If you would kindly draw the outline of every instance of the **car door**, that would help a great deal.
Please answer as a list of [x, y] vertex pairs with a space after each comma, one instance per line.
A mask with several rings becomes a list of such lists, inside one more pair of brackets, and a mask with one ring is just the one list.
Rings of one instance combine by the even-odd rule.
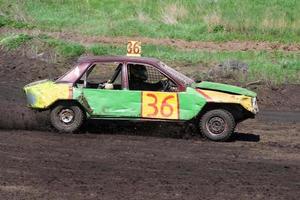
[[[78, 99], [85, 108], [89, 114], [93, 118], [109, 118], [140, 117], [140, 109], [139, 104], [140, 98], [140, 94], [136, 93], [131, 93], [129, 94], [127, 89], [123, 85], [123, 80], [122, 76], [124, 69], [124, 65], [121, 63], [96, 63], [89, 68], [84, 76], [84, 83], [82, 87], [77, 93]], [[105, 84], [112, 84], [113, 86], [106, 87]]]
[[[179, 119], [179, 101], [178, 92], [176, 88], [176, 84], [155, 67], [151, 65], [142, 64], [136, 63], [127, 63], [127, 70], [128, 86], [130, 95], [135, 95], [140, 94], [139, 104], [140, 106], [140, 117], [147, 119], [171, 119], [175, 120]], [[168, 81], [171, 83], [170, 87], [165, 91], [163, 81]], [[134, 74], [139, 72], [139, 74]], [[145, 71], [142, 73], [140, 72]]]

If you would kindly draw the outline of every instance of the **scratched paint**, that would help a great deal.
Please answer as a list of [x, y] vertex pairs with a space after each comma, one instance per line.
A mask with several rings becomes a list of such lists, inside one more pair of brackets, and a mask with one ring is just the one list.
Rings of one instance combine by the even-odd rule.
[[197, 89], [198, 92], [205, 97], [208, 102], [221, 103], [225, 103], [238, 104], [242, 105], [245, 109], [251, 112], [255, 112], [255, 109], [252, 104], [252, 97], [247, 96], [243, 95], [230, 94], [216, 91], [206, 90], [201, 89]]
[[[93, 111], [88, 113], [93, 117], [95, 117], [138, 118], [142, 117], [146, 118], [169, 119], [189, 120], [197, 115], [206, 102], [205, 98], [202, 96], [192, 88], [187, 88], [186, 92], [180, 92], [177, 97], [176, 93], [162, 92], [153, 92], [149, 91], [145, 92], [125, 90], [110, 90], [100, 89], [76, 88], [74, 91], [74, 98], [80, 100], [81, 96], [83, 95], [87, 103], [82, 103], [83, 107], [88, 111], [89, 108]], [[155, 105], [153, 101], [142, 101], [142, 92], [145, 95], [150, 94], [154, 94], [159, 96]], [[171, 105], [163, 104], [163, 100], [170, 95], [175, 95], [175, 99], [168, 100], [165, 102]], [[157, 114], [150, 116], [147, 114], [154, 114], [155, 106], [157, 109]], [[170, 115], [170, 106], [172, 106], [173, 111]], [[148, 105], [150, 102], [151, 106]]]
[[67, 84], [56, 84], [52, 81], [46, 80], [45, 81], [41, 81], [32, 83], [24, 87], [24, 90], [27, 95], [28, 103], [29, 107], [43, 109], [47, 108], [55, 102], [55, 101], [60, 100], [72, 99], [72, 87]]
[[94, 117], [141, 117], [141, 91], [117, 90], [93, 89], [88, 88], [84, 88], [80, 90], [84, 96], [92, 111], [91, 115]]
[[[168, 119], [189, 120], [195, 117], [208, 102], [219, 103], [230, 103], [239, 104], [249, 111], [255, 113], [256, 109], [253, 105], [253, 99], [257, 94], [246, 89], [228, 85], [208, 82], [204, 82], [187, 87], [186, 91], [175, 93], [168, 92], [132, 91], [126, 89], [122, 90], [113, 90], [71, 87], [69, 84], [55, 83], [52, 81], [46, 80], [44, 81], [35, 82], [24, 87], [27, 97], [29, 107], [39, 109], [48, 109], [54, 103], [59, 100], [75, 100], [79, 102], [85, 110], [88, 117], [101, 118], [109, 117], [112, 118], [147, 118]], [[153, 98], [154, 95], [157, 99]]]
[[244, 88], [239, 87], [231, 85], [219, 83], [204, 81], [202, 82], [193, 84], [192, 87], [195, 88], [205, 89], [209, 90], [213, 90], [222, 92], [226, 92], [236, 94], [243, 95], [251, 97], [256, 97], [256, 93], [251, 91]]

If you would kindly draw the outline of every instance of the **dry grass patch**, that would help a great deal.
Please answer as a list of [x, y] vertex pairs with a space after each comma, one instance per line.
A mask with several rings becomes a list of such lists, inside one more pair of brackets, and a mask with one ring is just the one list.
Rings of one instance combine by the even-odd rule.
[[188, 13], [186, 9], [183, 5], [175, 4], [168, 4], [162, 11], [162, 21], [163, 23], [172, 25], [177, 24], [179, 20], [183, 19], [187, 14]]
[[143, 23], [148, 23], [152, 21], [150, 17], [145, 13], [142, 11], [141, 11], [137, 13], [137, 17], [138, 21], [142, 22]]
[[283, 29], [287, 27], [288, 27], [288, 25], [287, 21], [283, 18], [278, 18], [278, 19], [270, 17], [271, 16], [269, 16], [265, 17], [262, 21], [261, 26], [263, 29]]
[[221, 15], [216, 11], [213, 12], [208, 14], [203, 17], [204, 22], [207, 24], [208, 30], [210, 32], [214, 32], [215, 27], [220, 26], [224, 26], [225, 23], [224, 22], [222, 19]]

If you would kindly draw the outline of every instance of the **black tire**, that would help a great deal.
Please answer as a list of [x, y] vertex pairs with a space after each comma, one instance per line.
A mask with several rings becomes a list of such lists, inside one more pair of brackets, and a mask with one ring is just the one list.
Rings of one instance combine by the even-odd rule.
[[205, 137], [213, 141], [225, 141], [229, 139], [232, 135], [234, 131], [236, 124], [233, 116], [229, 111], [222, 109], [215, 109], [207, 112], [200, 118], [199, 126], [200, 130], [204, 137]]
[[81, 126], [82, 125], [85, 118], [85, 114], [83, 113], [82, 109], [73, 103], [63, 102], [55, 106], [51, 111], [50, 116], [50, 120], [53, 127], [60, 132], [69, 133], [73, 133], [77, 131]]

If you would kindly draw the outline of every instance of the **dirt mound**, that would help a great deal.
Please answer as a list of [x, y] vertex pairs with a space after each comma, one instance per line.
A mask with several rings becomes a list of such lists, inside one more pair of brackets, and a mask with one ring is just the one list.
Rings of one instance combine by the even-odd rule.
[[0, 104], [1, 102], [0, 113], [3, 113], [0, 117], [0, 127], [3, 128], [40, 129], [45, 130], [45, 121], [46, 115], [42, 113], [35, 114], [32, 110], [26, 108], [26, 101], [25, 96], [22, 89], [25, 85], [33, 81], [49, 78], [53, 78], [58, 76], [61, 72], [61, 67], [57, 65], [44, 62], [36, 59], [32, 59], [25, 56], [23, 54], [21, 51], [13, 52], [9, 52], [3, 49], [0, 49], [0, 96]]
[[24, 55], [22, 51], [10, 52], [0, 48], [0, 73], [1, 77], [0, 81], [1, 85], [1, 91], [3, 91], [0, 96], [1, 100], [3, 99], [11, 101], [11, 100], [16, 101], [20, 100], [21, 94], [23, 94], [19, 91], [24, 85], [33, 81], [44, 79], [51, 79], [61, 75], [61, 71], [60, 66], [54, 64], [50, 64], [46, 62], [36, 59], [29, 58]]
[[300, 85], [294, 84], [288, 84], [290, 85], [273, 86], [269, 86], [263, 85], [259, 87], [252, 89], [255, 90], [258, 94], [258, 103], [260, 107], [260, 108], [269, 110], [286, 111], [295, 111], [299, 112], [300, 110]]

